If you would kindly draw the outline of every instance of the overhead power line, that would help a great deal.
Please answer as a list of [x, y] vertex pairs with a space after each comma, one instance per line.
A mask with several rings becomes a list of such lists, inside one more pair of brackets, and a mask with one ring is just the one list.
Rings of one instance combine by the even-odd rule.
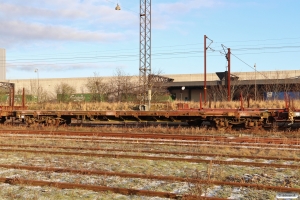
[[247, 42], [258, 42], [273, 41], [288, 40], [293, 40], [300, 39], [300, 37], [297, 37], [293, 38], [279, 38], [269, 39], [253, 40], [240, 40], [230, 41], [218, 42], [214, 42], [219, 44], [224, 43], [231, 43], [244, 42], [242, 43]]
[[[246, 49], [247, 46], [255, 47], [256, 46], [260, 48], [266, 48], [266, 46], [270, 46], [267, 48], [272, 48], [273, 46], [271, 45], [278, 45], [273, 48], [280, 47], [287, 47], [285, 46], [277, 46], [284, 44], [284, 45], [291, 44], [299, 44], [300, 42], [296, 42], [295, 39], [300, 39], [300, 37], [297, 38], [280, 38], [274, 39], [254, 40], [246, 40], [218, 42], [213, 42], [214, 46], [212, 46], [213, 49], [217, 49], [216, 43], [217, 44], [228, 43], [232, 42], [233, 43], [240, 42], [238, 43], [243, 43], [245, 44], [234, 45], [230, 45], [231, 49], [235, 50]], [[104, 50], [89, 51], [73, 52], [66, 53], [36, 54], [24, 54], [23, 56], [29, 57], [33, 57], [37, 56], [41, 57], [41, 56], [70, 55], [74, 55], [78, 54], [80, 55], [87, 54], [91, 54], [113, 52], [123, 52], [134, 51], [139, 52], [138, 48], [130, 48], [128, 49], [124, 49]], [[152, 46], [152, 50], [157, 49], [172, 48], [173, 51], [175, 47], [179, 47], [196, 46], [202, 49], [202, 46], [205, 44], [200, 42], [198, 43], [179, 44], [177, 45], [156, 46]], [[280, 41], [287, 40], [289, 39], [294, 41], [290, 42], [279, 43], [257, 44], [246, 44], [244, 43], [251, 42], [274, 41]], [[234, 47], [244, 47], [242, 48], [232, 48]], [[115, 3], [116, 2], [110, 1], [111, 2]], [[164, 50], [167, 51], [168, 49]], [[16, 59], [18, 58], [13, 58]]]
[[[51, 59], [49, 62], [41, 62], [37, 63], [32, 61], [26, 62], [8, 62], [7, 64], [8, 68], [10, 66], [19, 66], [24, 65], [29, 66], [50, 65], [65, 65], [80, 64], [99, 63], [103, 62], [107, 63], [118, 62], [125, 62], [138, 61], [138, 58], [135, 56], [131, 56], [126, 58], [124, 57], [117, 57], [106, 59], [103, 58], [95, 60], [89, 59], [91, 60], [81, 61], [77, 61], [76, 59], [66, 60], [65, 62], [61, 61], [62, 62], [57, 62], [57, 60], [54, 60], [55, 63], [51, 63]], [[205, 57], [201, 54], [194, 53], [196, 54], [183, 56], [183, 55], [172, 56], [172, 54], [161, 56], [153, 56], [152, 60], [157, 60], [178, 59], [197, 58], [201, 58]], [[236, 56], [242, 55], [257, 54], [269, 54], [278, 53], [289, 52], [287, 53], [296, 52], [300, 52], [300, 50], [298, 51], [285, 51], [267, 52], [240, 54], [233, 54]], [[219, 54], [215, 54], [209, 53], [212, 54], [207, 56], [210, 57], [223, 57], [224, 55]]]
[[256, 71], [256, 72], [260, 74], [266, 78], [269, 79], [269, 78], [262, 73], [258, 71], [257, 71], [255, 67], [253, 67], [238, 57], [232, 53], [230, 54], [232, 55], [239, 60], [249, 67]]
[[[102, 55], [88, 56], [83, 56], [63, 57], [56, 57], [36, 58], [32, 59], [32, 58], [11, 59], [7, 59], [7, 62], [21, 62], [32, 61], [30, 62], [37, 61], [53, 61], [74, 60], [78, 60], [99, 59], [114, 59], [119, 58], [134, 57], [138, 57], [138, 54], [105, 54], [100, 54]], [[202, 54], [204, 50], [198, 50], [194, 49], [190, 51], [186, 50], [188, 49], [183, 49], [183, 51], [165, 52], [159, 52], [151, 54], [154, 56], [177, 55], [182, 54], [182, 55], [189, 54]], [[300, 46], [281, 46], [277, 47], [271, 47], [253, 48], [249, 48], [231, 49], [236, 52], [239, 51], [247, 51], [262, 50], [275, 49], [273, 50], [282, 49], [300, 49]], [[266, 53], [275, 53], [286, 52], [284, 51], [274, 51], [270, 52], [257, 52], [253, 53], [237, 54], [238, 55], [257, 54]], [[291, 52], [299, 52], [297, 51], [288, 51]], [[219, 52], [222, 50], [214, 50]], [[210, 54], [215, 52], [209, 52]], [[201, 55], [198, 56], [202, 57]]]

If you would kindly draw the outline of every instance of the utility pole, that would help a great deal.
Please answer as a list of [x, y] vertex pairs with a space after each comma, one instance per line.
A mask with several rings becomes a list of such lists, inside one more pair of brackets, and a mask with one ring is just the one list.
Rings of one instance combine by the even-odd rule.
[[206, 84], [206, 49], [207, 51], [206, 44], [206, 38], [207, 38], [205, 34], [204, 37], [204, 103], [206, 104], [207, 87]]
[[37, 67], [34, 71], [36, 74], [37, 72], [37, 103], [39, 103], [39, 71]]
[[150, 110], [151, 91], [151, 87], [150, 83], [149, 76], [151, 73], [151, 0], [140, 0], [140, 52], [139, 73], [139, 91], [140, 103], [145, 104], [146, 102], [147, 97], [148, 99], [148, 104]]
[[255, 102], [256, 100], [256, 95], [257, 91], [256, 80], [256, 64], [254, 64], [255, 76]]
[[228, 75], [227, 79], [228, 83], [227, 82], [228, 92], [228, 101], [231, 101], [231, 88], [230, 81], [231, 77], [230, 79], [231, 75], [229, 74], [231, 74], [230, 69], [231, 62], [230, 57], [231, 51], [230, 53], [230, 48], [228, 48], [227, 58], [228, 60], [228, 70], [227, 75]]
[[[222, 47], [225, 53], [226, 54], [224, 54], [227, 61], [228, 62], [227, 77], [226, 76], [226, 70], [225, 73], [225, 86], [227, 86], [227, 90], [228, 96], [227, 94], [228, 98], [228, 101], [231, 101], [231, 84], [230, 86], [231, 82], [230, 84], [231, 79], [231, 75], [230, 68], [231, 62], [230, 58], [231, 54], [230, 48], [227, 48], [227, 54], [225, 48], [226, 48], [222, 43], [221, 45]], [[227, 83], [226, 81], [227, 78]], [[221, 51], [220, 53], [222, 53]]]
[[[207, 94], [207, 90], [206, 75], [206, 53], [208, 48], [210, 48], [209, 46], [214, 42], [205, 35], [204, 36], [204, 101], [206, 105]], [[211, 41], [209, 45], [207, 47], [206, 42], [207, 38], [208, 39]]]
[[[140, 41], [139, 56], [140, 54], [139, 61], [139, 91], [138, 98], [140, 101], [140, 106], [141, 104], [145, 105], [146, 103], [146, 99], [148, 99], [148, 107], [150, 110], [151, 100], [151, 82], [150, 78], [151, 72], [151, 0], [140, 0]], [[118, 3], [115, 9], [116, 10], [121, 10], [121, 8]]]

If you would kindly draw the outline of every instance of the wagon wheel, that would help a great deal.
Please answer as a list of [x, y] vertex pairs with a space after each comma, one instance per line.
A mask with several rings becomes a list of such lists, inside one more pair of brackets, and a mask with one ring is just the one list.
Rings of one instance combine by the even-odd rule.
[[28, 117], [25, 121], [27, 127], [35, 127], [36, 126], [36, 122], [34, 118], [30, 118]]
[[278, 131], [278, 126], [276, 122], [273, 122], [271, 126], [271, 131], [274, 132]]

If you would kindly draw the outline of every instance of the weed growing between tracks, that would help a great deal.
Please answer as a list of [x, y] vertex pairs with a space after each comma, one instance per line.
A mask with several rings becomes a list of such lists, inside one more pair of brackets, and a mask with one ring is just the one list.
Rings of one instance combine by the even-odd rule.
[[[73, 156], [29, 153], [23, 152], [1, 152], [0, 164], [11, 164], [55, 167], [79, 169], [101, 170], [111, 172], [134, 173], [148, 175], [155, 175], [172, 176], [186, 178], [194, 178], [214, 181], [214, 180], [251, 183], [284, 186], [290, 181], [292, 184], [287, 187], [300, 187], [300, 183], [295, 181], [300, 179], [298, 170], [243, 166], [198, 163], [158, 160], [132, 159], [118, 158], [107, 158], [91, 156]], [[239, 148], [235, 146], [222, 146], [216, 142], [215, 146], [205, 146], [201, 144], [190, 145], [188, 140], [177, 144], [173, 141], [167, 144], [169, 140], [155, 139], [151, 143], [149, 139], [102, 138], [98, 141], [96, 136], [73, 136], [37, 135], [33, 137], [29, 135], [1, 134], [0, 139], [0, 145], [10, 144], [17, 145], [38, 145], [42, 147], [26, 147], [25, 149], [32, 150], [63, 151], [61, 152], [76, 151], [68, 149], [59, 149], [58, 146], [78, 147], [84, 149], [77, 149], [78, 152], [111, 153], [108, 149], [117, 149], [121, 152], [113, 152], [117, 155], [138, 155], [180, 157], [214, 159], [248, 161], [249, 159], [243, 158], [195, 156], [146, 153], [141, 152], [145, 150], [199, 153], [214, 153], [222, 155], [232, 154], [254, 156], [272, 156], [294, 158], [300, 158], [299, 151], [294, 151], [279, 149], [282, 145], [274, 145], [267, 149], [262, 145], [256, 145], [256, 149], [245, 146], [241, 148], [242, 144], [238, 144]], [[215, 186], [211, 184], [179, 183], [175, 181], [168, 182], [164, 181], [114, 177], [48, 172], [35, 172], [23, 170], [8, 170], [3, 167], [0, 171], [2, 177], [14, 177], [17, 173], [21, 179], [27, 177], [44, 180], [50, 180], [67, 181], [75, 183], [89, 183], [127, 188], [127, 187], [160, 191], [165, 191], [182, 194], [208, 195], [225, 198], [240, 194], [246, 199], [269, 199], [275, 192], [246, 188], [237, 189], [236, 187], [224, 186]], [[162, 127], [146, 127], [134, 129], [129, 127], [121, 128], [111, 126], [102, 128], [66, 127], [59, 127], [59, 129], [82, 131], [89, 130], [93, 132], [99, 131], [104, 132], [119, 132], [154, 133], [194, 135], [216, 134], [216, 131], [201, 132], [201, 128], [188, 129], [184, 127], [169, 129]], [[50, 187], [50, 190], [58, 192], [58, 200], [63, 191], [72, 191], [66, 194], [69, 199], [91, 199], [100, 197], [114, 199], [119, 195], [112, 194], [73, 190], [58, 190]], [[17, 186], [22, 194], [25, 187], [27, 192], [33, 195], [48, 195], [50, 199], [55, 197], [53, 193], [43, 192], [44, 186], [36, 192], [33, 187]], [[273, 161], [261, 159], [256, 159], [257, 162], [274, 162], [294, 164], [298, 162], [282, 161]], [[217, 135], [237, 136], [240, 134], [228, 132], [222, 132]], [[130, 199], [141, 199], [140, 197], [123, 196], [119, 198]], [[88, 147], [105, 149], [103, 150], [87, 150]], [[25, 148], [21, 146], [17, 147], [0, 147], [14, 149]], [[18, 199], [15, 192], [8, 194]], [[5, 185], [4, 191], [11, 186]], [[52, 148], [45, 148], [41, 146], [51, 146]], [[132, 152], [125, 152], [125, 150], [135, 150]], [[220, 143], [225, 145], [228, 143]]]
[[21, 126], [12, 126], [9, 124], [5, 125], [1, 124], [0, 125], [1, 130], [7, 130], [9, 134], [9, 130], [34, 130], [57, 131], [65, 131], [88, 132], [86, 131], [97, 133], [136, 133], [155, 134], [178, 135], [192, 135], [199, 136], [203, 135], [216, 136], [222, 136], [245, 137], [251, 137], [253, 138], [258, 137], [281, 138], [294, 138], [300, 140], [300, 130], [294, 130], [289, 132], [269, 130], [253, 130], [249, 129], [241, 130], [217, 130], [212, 128], [208, 129], [206, 126], [200, 127], [188, 127], [180, 126], [176, 127], [172, 126], [159, 126], [161, 125], [153, 126], [146, 126], [146, 125], [142, 127], [138, 125], [134, 126], [131, 125], [125, 126], [110, 125], [90, 127], [76, 126], [70, 126], [62, 125], [58, 127], [47, 127], [42, 125], [29, 127]]
[[[0, 184], [0, 195], [1, 199], [7, 199], [22, 200], [26, 199], [37, 200], [45, 199], [50, 200], [72, 200], [76, 199], [85, 200], [92, 200], [99, 199], [103, 200], [122, 199], [129, 199], [127, 196], [110, 192], [102, 192], [100, 196], [98, 192], [75, 189], [65, 189], [61, 190], [54, 187], [27, 186], [12, 185], [6, 184]], [[139, 200], [142, 198], [138, 196], [132, 196], [129, 200]], [[151, 198], [147, 197], [144, 197], [146, 200]]]

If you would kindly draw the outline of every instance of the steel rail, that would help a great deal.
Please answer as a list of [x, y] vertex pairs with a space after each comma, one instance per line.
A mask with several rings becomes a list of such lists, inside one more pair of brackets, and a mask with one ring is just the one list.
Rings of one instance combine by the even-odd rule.
[[187, 162], [196, 163], [208, 163], [217, 164], [232, 165], [245, 166], [266, 167], [285, 168], [296, 169], [300, 169], [300, 165], [294, 165], [278, 164], [268, 163], [248, 162], [234, 161], [214, 160], [210, 160], [194, 158], [179, 158], [169, 157], [147, 156], [127, 155], [113, 154], [109, 154], [89, 153], [69, 152], [65, 152], [43, 151], [26, 150], [16, 149], [0, 149], [0, 151], [5, 152], [17, 152], [36, 153], [40, 154], [42, 153], [46, 154], [63, 155], [71, 155], [82, 156], [95, 157], [116, 158], [138, 159], [149, 160], [154, 160], [175, 161]]
[[[141, 142], [139, 140], [130, 142], [126, 141], [122, 141], [122, 143], [118, 141], [119, 144], [127, 143], [125, 144], [140, 145], [150, 145], [163, 146], [167, 145], [176, 147], [177, 146], [188, 146], [189, 148], [210, 147], [226, 148], [243, 149], [243, 148], [250, 149], [257, 149], [272, 150], [272, 149], [288, 151], [296, 151], [294, 152], [300, 151], [300, 146], [294, 146], [290, 145], [288, 146], [284, 145], [258, 144], [246, 144], [232, 143], [228, 143], [204, 142], [196, 142], [195, 144], [187, 143], [175, 143], [177, 142], [171, 143], [159, 142], [157, 141]], [[111, 141], [111, 139], [103, 139], [104, 142], [101, 142], [101, 144], [116, 144], [115, 140]], [[84, 140], [75, 140], [75, 142], [88, 142], [92, 141], [96, 141], [92, 139], [86, 139]], [[46, 140], [52, 141], [61, 141], [61, 139], [54, 139], [47, 137]], [[33, 136], [29, 138], [26, 137], [26, 139], [30, 139], [34, 140], [40, 137], [35, 137]], [[25, 139], [23, 137], [21, 138], [13, 137], [14, 140], [21, 140]], [[61, 138], [67, 140], [73, 140], [70, 138]]]
[[264, 156], [251, 156], [231, 154], [223, 154], [219, 153], [217, 154], [207, 153], [187, 152], [164, 151], [148, 150], [134, 150], [105, 148], [93, 148], [77, 147], [57, 146], [26, 145], [10, 145], [0, 144], [0, 147], [12, 147], [33, 148], [37, 148], [42, 149], [42, 148], [55, 150], [53, 149], [69, 149], [73, 150], [94, 151], [100, 151], [121, 152], [139, 153], [160, 154], [165, 154], [178, 155], [193, 156], [197, 156], [218, 157], [224, 157], [237, 158], [258, 159], [272, 160], [293, 161], [300, 162], [300, 158], [290, 158], [284, 157]]
[[57, 131], [46, 131], [36, 130], [32, 131], [26, 130], [0, 130], [0, 134], [12, 134], [43, 135], [47, 134], [50, 135], [56, 135], [79, 136], [87, 136], [110, 137], [134, 138], [153, 138], [160, 139], [185, 140], [208, 141], [231, 142], [248, 143], [252, 142], [253, 143], [260, 143], [283, 144], [287, 144], [300, 145], [300, 138], [270, 138], [254, 137], [256, 138], [248, 137], [235, 137], [213, 136], [185, 135], [163, 134], [156, 134], [124, 133], [105, 133], [83, 132], [79, 132]]
[[0, 182], [9, 184], [14, 185], [18, 184], [23, 185], [40, 186], [44, 186], [55, 187], [61, 189], [80, 189], [96, 191], [96, 192], [109, 191], [115, 193], [126, 195], [134, 195], [141, 196], [158, 197], [176, 199], [182, 199], [183, 196], [186, 198], [191, 199], [205, 199], [218, 200], [222, 200], [225, 198], [205, 197], [190, 195], [186, 194], [186, 195], [181, 195], [173, 193], [163, 192], [144, 190], [131, 189], [112, 187], [102, 186], [83, 184], [68, 183], [62, 182], [44, 181], [28, 179], [10, 178], [6, 178], [0, 177]]
[[[272, 138], [271, 140], [276, 143], [271, 143], [268, 139], [267, 144], [261, 143], [256, 143], [256, 138], [252, 138], [253, 143], [252, 144], [250, 140], [249, 144], [245, 143], [244, 144], [245, 140], [242, 140], [242, 142], [235, 142], [234, 139], [236, 138], [229, 138], [229, 139], [234, 141], [221, 141], [212, 139], [208, 140], [197, 140], [199, 141], [191, 140], [184, 140], [185, 144], [187, 142], [190, 144], [196, 144], [203, 143], [207, 144], [214, 143], [214, 144], [218, 142], [221, 143], [225, 143], [230, 144], [232, 143], [239, 144], [243, 143], [243, 145], [256, 145], [254, 144], [261, 145], [275, 146], [282, 145], [292, 145], [296, 147], [298, 146], [300, 148], [300, 144], [299, 145], [296, 143], [300, 142], [300, 138], [295, 141], [292, 141], [297, 144], [285, 144], [284, 143], [284, 142], [277, 144], [279, 142]], [[2, 137], [6, 138], [8, 137], [19, 138], [23, 139], [24, 138], [40, 138], [44, 139], [44, 138], [48, 139], [49, 138], [54, 139], [56, 138], [74, 140], [79, 140], [77, 141], [83, 140], [102, 141], [109, 140], [109, 137], [99, 137], [86, 136], [82, 137], [69, 137], [59, 136], [55, 135], [55, 136], [51, 135], [47, 135], [41, 136], [42, 135], [32, 136], [20, 135], [16, 136], [0, 135], [0, 139]], [[135, 138], [122, 138], [122, 136], [118, 137], [113, 137], [114, 141], [118, 140], [125, 141], [123, 140], [132, 141], [136, 141], [137, 139]], [[184, 142], [182, 140], [178, 140], [162, 139], [166, 143], [180, 143]], [[138, 141], [157, 142], [157, 139], [153, 138], [147, 139], [143, 138], [139, 138], [138, 137]], [[282, 140], [286, 140], [284, 139], [279, 139]], [[215, 136], [210, 136], [213, 137]], [[294, 139], [289, 139], [292, 140]]]
[[[134, 144], [155, 145], [166, 146], [164, 145], [177, 146], [182, 146], [197, 147], [201, 146], [214, 147], [216, 146], [221, 147], [232, 147], [237, 149], [239, 148], [258, 149], [256, 148], [267, 149], [275, 149], [273, 148], [280, 149], [284, 149], [288, 151], [298, 151], [300, 150], [300, 146], [298, 145], [277, 144], [273, 144], [251, 143], [240, 143], [228, 142], [230, 143], [223, 142], [201, 141], [194, 142], [188, 141], [180, 142], [182, 141], [173, 141], [167, 140], [160, 142], [154, 139], [153, 140], [141, 139], [136, 140], [132, 139], [131, 142], [127, 142], [131, 140], [129, 139], [115, 138], [113, 140], [108, 138], [107, 139], [101, 138], [64, 138], [57, 136], [48, 136], [50, 137], [44, 136], [21, 136], [23, 137], [15, 136], [11, 136], [15, 140], [23, 140], [24, 138], [29, 139], [34, 139], [34, 140], [39, 138], [43, 139], [52, 140], [56, 141], [57, 140], [61, 141], [62, 139], [67, 140], [74, 140], [75, 142], [102, 141], [101, 143], [116, 143], [116, 140], [120, 140], [124, 143], [129, 144]], [[145, 142], [140, 142], [142, 141], [147, 141]]]
[[96, 170], [79, 170], [67, 168], [44, 167], [33, 166], [15, 165], [6, 165], [0, 164], [0, 168], [15, 169], [23, 170], [38, 171], [44, 171], [60, 173], [68, 173], [88, 175], [112, 176], [116, 176], [126, 178], [136, 178], [167, 181], [178, 182], [188, 182], [198, 184], [204, 184], [223, 185], [227, 185], [239, 187], [248, 187], [258, 189], [266, 189], [281, 192], [300, 192], [300, 188], [295, 188], [275, 186], [264, 185], [260, 184], [256, 184], [236, 182], [221, 181], [213, 180], [204, 180], [197, 178], [184, 178], [173, 176], [160, 176], [152, 175], [136, 174], [128, 173], [112, 172]]

